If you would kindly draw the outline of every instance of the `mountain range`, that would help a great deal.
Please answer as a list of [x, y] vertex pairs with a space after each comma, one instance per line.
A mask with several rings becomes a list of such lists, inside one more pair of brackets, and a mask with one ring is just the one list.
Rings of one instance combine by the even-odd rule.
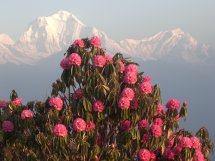
[[64, 53], [71, 43], [78, 38], [90, 37], [96, 35], [100, 37], [102, 41], [103, 47], [107, 49], [107, 52], [113, 53], [120, 52], [130, 57], [136, 57], [145, 60], [163, 60], [171, 62], [183, 61], [191, 63], [195, 63], [203, 60], [208, 57], [209, 46], [199, 43], [194, 37], [178, 28], [168, 31], [161, 31], [153, 36], [144, 38], [140, 40], [131, 39], [127, 39], [116, 41], [110, 38], [105, 32], [100, 30], [95, 27], [89, 27], [82, 22], [73, 14], [67, 11], [61, 10], [47, 17], [39, 17], [31, 23], [25, 32], [20, 37], [18, 41], [15, 41], [6, 34], [0, 34], [0, 64], [12, 63], [13, 64], [34, 64], [41, 60], [57, 53], [63, 52]]

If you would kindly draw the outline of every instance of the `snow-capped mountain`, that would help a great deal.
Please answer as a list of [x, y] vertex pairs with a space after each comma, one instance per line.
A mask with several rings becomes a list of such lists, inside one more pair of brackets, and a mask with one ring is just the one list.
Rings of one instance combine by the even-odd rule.
[[141, 40], [128, 39], [122, 40], [118, 42], [110, 38], [105, 32], [93, 27], [89, 27], [82, 22], [74, 15], [66, 11], [59, 11], [48, 17], [39, 17], [29, 25], [28, 29], [23, 33], [18, 41], [14, 42], [8, 35], [0, 34], [0, 64], [10, 63], [21, 64], [33, 64], [41, 59], [43, 59], [60, 52], [64, 52], [73, 41], [78, 38], [89, 37], [96, 35], [100, 37], [104, 46], [110, 53], [120, 52], [132, 57], [137, 57], [146, 60], [155, 60], [164, 59], [172, 61], [183, 60], [190, 62], [196, 62], [207, 56], [207, 46], [199, 43], [188, 33], [184, 32], [179, 28], [169, 31], [163, 31], [153, 36], [145, 38]]
[[207, 56], [207, 50], [206, 45], [198, 43], [196, 39], [192, 37], [189, 33], [186, 33], [179, 28], [177, 28], [170, 31], [163, 31], [153, 36], [145, 38], [141, 40], [126, 39], [121, 41], [120, 42], [120, 46], [125, 48], [126, 49], [126, 53], [131, 53], [135, 55], [132, 55], [141, 58], [145, 60], [152, 60], [165, 59], [167, 62], [169, 58], [169, 60], [172, 61], [177, 61], [184, 60], [188, 62], [197, 62], [201, 60]]

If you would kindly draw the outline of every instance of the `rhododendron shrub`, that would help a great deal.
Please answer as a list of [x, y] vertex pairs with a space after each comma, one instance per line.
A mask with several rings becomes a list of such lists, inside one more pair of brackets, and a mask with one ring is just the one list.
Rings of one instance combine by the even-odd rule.
[[98, 36], [90, 39], [78, 39], [70, 46], [65, 54], [65, 58], [58, 64], [62, 69], [61, 79], [56, 80], [52, 85], [52, 91], [50, 97], [44, 102], [39, 101], [35, 102], [30, 102], [24, 105], [15, 91], [12, 91], [10, 101], [0, 100], [0, 160], [51, 160], [55, 161], [68, 160], [81, 160], [85, 161], [96, 160], [115, 160], [164, 161], [172, 160], [181, 161], [199, 161], [210, 160], [210, 154], [213, 149], [213, 143], [209, 140], [209, 135], [206, 129], [202, 127], [195, 135], [184, 129], [179, 129], [179, 119], [186, 119], [188, 104], [185, 100], [182, 104], [177, 98], [172, 98], [164, 106], [162, 104], [159, 86], [151, 84], [151, 77], [138, 70], [138, 64], [125, 58], [119, 53], [115, 54], [113, 57], [106, 53], [105, 49], [101, 48], [101, 42]]

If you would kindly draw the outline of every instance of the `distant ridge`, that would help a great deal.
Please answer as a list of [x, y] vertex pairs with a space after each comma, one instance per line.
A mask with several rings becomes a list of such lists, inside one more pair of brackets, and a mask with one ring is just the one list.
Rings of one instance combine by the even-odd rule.
[[185, 61], [191, 63], [197, 62], [207, 57], [208, 53], [208, 46], [200, 43], [188, 33], [185, 32], [178, 28], [168, 31], [162, 31], [150, 37], [144, 38], [140, 40], [128, 39], [122, 40], [118, 42], [110, 38], [105, 32], [100, 30], [95, 27], [89, 27], [82, 22], [73, 14], [67, 11], [61, 10], [47, 17], [39, 17], [29, 25], [28, 29], [22, 34], [18, 41], [14, 42], [7, 34], [0, 34], [0, 64], [12, 63], [15, 64], [34, 64], [40, 60], [60, 52], [64, 52], [73, 41], [78, 38], [89, 37], [96, 35], [100, 37], [105, 48], [111, 53], [120, 52], [125, 54], [128, 56], [140, 58], [144, 60], [159, 60], [161, 59], [167, 61]]

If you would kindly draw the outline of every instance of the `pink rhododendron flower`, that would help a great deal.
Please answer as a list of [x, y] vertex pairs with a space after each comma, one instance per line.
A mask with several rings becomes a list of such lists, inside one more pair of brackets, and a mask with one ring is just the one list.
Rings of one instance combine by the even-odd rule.
[[130, 72], [134, 72], [136, 75], [138, 73], [138, 69], [137, 65], [133, 64], [129, 64], [129, 65], [125, 67], [125, 71], [126, 73]]
[[74, 45], [82, 48], [84, 47], [84, 43], [82, 39], [77, 39], [74, 41]]
[[187, 107], [188, 104], [187, 101], [184, 101], [183, 104], [184, 107]]
[[104, 66], [106, 63], [106, 58], [101, 55], [96, 55], [94, 59], [94, 65], [97, 67], [104, 67]]
[[3, 120], [2, 126], [2, 130], [5, 132], [13, 132], [14, 128], [14, 126], [13, 122], [9, 121], [10, 120], [5, 120], [4, 122]]
[[169, 100], [166, 105], [166, 108], [171, 109], [169, 110], [178, 109], [180, 107], [180, 103], [176, 98], [172, 98], [174, 99]]
[[182, 151], [183, 149], [180, 145], [176, 145], [173, 149], [173, 152], [176, 154], [174, 155], [179, 155]]
[[139, 160], [142, 161], [150, 161], [151, 157], [151, 152], [149, 150], [145, 149], [141, 149], [139, 150], [137, 155]]
[[73, 54], [69, 55], [68, 60], [69, 60], [69, 64], [71, 65], [75, 65], [80, 66], [82, 61], [80, 56], [78, 55], [80, 54], [75, 53], [71, 53]]
[[[180, 141], [183, 137], [181, 134], [179, 137], [178, 135], [178, 140]], [[174, 133], [177, 134], [177, 132]]]
[[157, 107], [157, 112], [160, 114], [164, 114], [165, 112], [165, 111], [162, 105], [159, 103]]
[[90, 44], [95, 47], [100, 47], [101, 45], [101, 43], [99, 37], [95, 36], [93, 36], [90, 41]]
[[130, 109], [136, 110], [138, 107], [138, 99], [136, 98], [134, 98], [131, 104]]
[[174, 142], [174, 138], [172, 137], [171, 136], [168, 140], [168, 146], [166, 147], [171, 148], [173, 146]]
[[155, 153], [151, 152], [151, 160], [154, 161], [156, 160], [156, 156]]
[[94, 102], [93, 107], [94, 111], [97, 112], [103, 112], [104, 108], [104, 103], [100, 100], [98, 100]]
[[49, 104], [49, 105], [53, 107], [57, 110], [60, 111], [61, 110], [63, 106], [63, 102], [61, 98], [57, 97], [54, 97], [50, 99]]
[[126, 131], [130, 129], [131, 125], [131, 124], [130, 120], [125, 120], [121, 123], [120, 128], [121, 130]]
[[195, 153], [193, 161], [205, 161], [205, 159], [203, 153], [202, 154], [201, 150], [196, 150]]
[[191, 148], [192, 146], [192, 142], [190, 138], [188, 137], [181, 137], [179, 140], [180, 147], [181, 146], [184, 148]]
[[74, 99], [81, 99], [83, 97], [83, 93], [81, 89], [76, 89], [78, 90], [74, 91], [73, 95], [72, 95]]
[[63, 69], [67, 69], [67, 70], [71, 68], [71, 65], [68, 58], [64, 58], [64, 60], [63, 58], [60, 64], [61, 68]]
[[57, 136], [62, 137], [66, 137], [68, 135], [68, 131], [65, 125], [61, 124], [56, 124], [53, 128], [53, 133]]
[[86, 123], [82, 118], [76, 118], [73, 123], [73, 129], [77, 132], [85, 131], [86, 129], [87, 124]]
[[17, 98], [19, 97], [15, 98], [12, 102], [13, 105], [18, 106], [22, 106], [22, 102], [21, 98]]
[[7, 107], [7, 104], [5, 100], [0, 100], [0, 108], [4, 108], [3, 109]]
[[120, 60], [118, 60], [118, 62], [120, 66], [120, 73], [123, 73], [125, 69], [125, 67], [124, 63]]
[[150, 84], [151, 78], [150, 76], [146, 76], [143, 78], [143, 82], [149, 82]]
[[161, 127], [157, 125], [153, 125], [151, 128], [152, 134], [154, 137], [160, 137], [162, 135], [162, 131]]
[[88, 131], [95, 130], [96, 126], [94, 122], [90, 121], [91, 122], [87, 122], [86, 125], [86, 131]]
[[133, 99], [135, 95], [135, 94], [132, 88], [124, 88], [121, 94], [121, 97], [125, 97], [129, 99], [130, 101], [133, 100]]
[[118, 102], [118, 106], [123, 110], [128, 109], [130, 105], [130, 100], [126, 97], [121, 97]]
[[149, 124], [148, 120], [144, 119], [140, 121], [139, 120], [138, 127], [140, 129], [148, 129], [149, 128]]
[[22, 120], [29, 119], [33, 118], [33, 112], [30, 110], [23, 110], [21, 114], [21, 118]]
[[94, 122], [90, 121], [88, 122], [86, 122], [86, 131], [95, 130], [96, 126]]
[[144, 134], [141, 140], [142, 143], [145, 144], [150, 140], [151, 136], [151, 135], [147, 133], [145, 134]]
[[107, 54], [105, 56], [106, 62], [112, 64], [113, 62], [113, 60], [111, 56]]
[[128, 84], [135, 84], [137, 81], [137, 74], [133, 72], [127, 72], [124, 77], [124, 82]]
[[154, 125], [162, 126], [163, 124], [163, 120], [160, 118], [156, 118], [153, 122]]
[[194, 136], [190, 138], [190, 139], [192, 143], [192, 148], [196, 149], [200, 149], [201, 148], [201, 144], [198, 138]]
[[170, 160], [174, 160], [175, 159], [175, 155], [173, 151], [171, 149], [165, 148], [164, 155], [165, 158]]
[[180, 116], [178, 113], [175, 118], [177, 121], [179, 120]]
[[139, 87], [139, 91], [144, 94], [148, 94], [152, 92], [152, 87], [150, 83], [148, 82], [142, 82]]

